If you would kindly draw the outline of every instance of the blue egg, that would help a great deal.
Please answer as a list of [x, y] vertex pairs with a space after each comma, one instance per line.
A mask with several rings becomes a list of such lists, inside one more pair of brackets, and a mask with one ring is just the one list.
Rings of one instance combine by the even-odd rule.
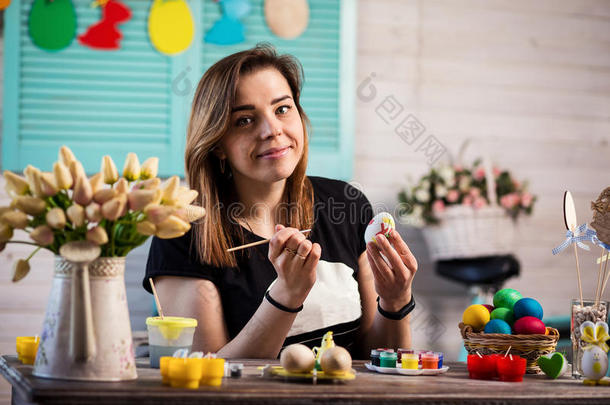
[[539, 302], [534, 299], [530, 298], [523, 298], [515, 303], [513, 310], [515, 319], [518, 319], [527, 316], [531, 316], [536, 318], [542, 320], [543, 316], [543, 311], [542, 307]]
[[511, 328], [509, 324], [503, 320], [499, 319], [493, 319], [486, 324], [484, 329], [484, 333], [494, 333], [511, 334]]

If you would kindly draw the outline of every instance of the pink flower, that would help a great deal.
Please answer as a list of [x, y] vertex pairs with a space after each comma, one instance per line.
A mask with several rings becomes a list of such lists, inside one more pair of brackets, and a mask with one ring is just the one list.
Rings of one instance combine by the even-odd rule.
[[459, 192], [456, 190], [449, 190], [447, 195], [446, 197], [448, 202], [453, 203], [457, 202], [459, 198]]
[[463, 169], [464, 168], [460, 165], [455, 165], [454, 168], [455, 171], [458, 172], [462, 171]]
[[495, 178], [496, 176], [496, 178], [501, 174], [501, 170], [498, 168], [494, 166], [493, 169], [493, 174]]
[[473, 200], [473, 199], [470, 195], [466, 195], [463, 199], [462, 204], [466, 206], [470, 206], [472, 204]]
[[520, 196], [516, 193], [511, 193], [506, 195], [501, 198], [500, 202], [503, 207], [507, 209], [511, 209], [517, 205], [518, 205], [520, 201]]
[[533, 196], [528, 192], [526, 192], [521, 195], [521, 205], [526, 208], [530, 207], [533, 201]]
[[480, 181], [484, 179], [485, 177], [485, 171], [483, 167], [478, 167], [475, 171], [473, 176], [475, 180]]
[[433, 212], [439, 213], [444, 211], [445, 209], [445, 205], [443, 201], [441, 200], [435, 200], [433, 204], [432, 203], [432, 208]]
[[515, 189], [519, 189], [521, 186], [520, 182], [516, 180], [515, 181], [513, 178], [512, 183]]
[[479, 209], [484, 207], [487, 205], [487, 201], [482, 197], [478, 197], [474, 199], [473, 206], [475, 209]]
[[476, 199], [477, 198], [480, 196], [480, 189], [476, 188], [472, 188], [470, 191], [470, 195], [474, 198]]

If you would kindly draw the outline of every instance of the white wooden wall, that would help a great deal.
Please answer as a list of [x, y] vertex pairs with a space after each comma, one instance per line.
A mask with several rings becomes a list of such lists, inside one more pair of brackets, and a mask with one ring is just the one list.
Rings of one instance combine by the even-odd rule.
[[[531, 180], [531, 190], [539, 196], [534, 215], [520, 224], [517, 254], [522, 264], [522, 276], [506, 284], [540, 300], [547, 315], [568, 314], [569, 298], [577, 296], [574, 260], [568, 252], [554, 257], [549, 250], [562, 240], [564, 232], [561, 216], [561, 198], [564, 188], [573, 191], [581, 223], [590, 220], [589, 202], [607, 185], [610, 164], [610, 2], [603, 0], [541, 0], [534, 2], [522, 0], [359, 0], [357, 83], [374, 74], [373, 81], [378, 96], [371, 101], [357, 98], [354, 181], [358, 182], [372, 202], [392, 209], [397, 202], [396, 195], [405, 184], [407, 175], [416, 178], [428, 169], [425, 157], [393, 132], [395, 125], [386, 124], [374, 111], [385, 97], [392, 96], [404, 107], [404, 113], [414, 114], [426, 128], [425, 136], [432, 134], [450, 150], [455, 151], [466, 138], [473, 139], [470, 159], [486, 150], [500, 166], [511, 168], [519, 178]], [[457, 324], [470, 299], [465, 288], [436, 276], [418, 231], [402, 227], [401, 232], [421, 262], [414, 286], [420, 313], [415, 323], [415, 347], [445, 350], [447, 359], [455, 359], [460, 346]], [[30, 251], [13, 245], [0, 255], [0, 353], [14, 353], [14, 336], [39, 333], [52, 275], [52, 257], [43, 253], [32, 261], [32, 273], [17, 285], [10, 282], [11, 262]], [[134, 329], [144, 329], [143, 320], [150, 308], [150, 298], [140, 287], [147, 251], [142, 247], [128, 257], [127, 285]], [[592, 296], [597, 271], [592, 264], [595, 254], [580, 253], [585, 295]], [[431, 345], [428, 321], [440, 321], [440, 338]], [[9, 401], [8, 385], [0, 378], [0, 403]], [[0, 204], [7, 203], [1, 183]]]
[[[609, 182], [610, 150], [610, 2], [601, 0], [572, 1], [568, 0], [519, 1], [509, 0], [427, 0], [417, 1], [384, 0], [359, 2], [357, 83], [375, 74], [372, 83], [377, 88], [377, 97], [371, 101], [357, 99], [357, 118], [355, 180], [361, 184], [372, 202], [382, 202], [391, 208], [397, 203], [396, 195], [410, 174], [415, 179], [429, 168], [423, 155], [394, 133], [395, 123], [386, 124], [374, 111], [385, 97], [393, 95], [404, 107], [404, 111], [415, 115], [427, 129], [451, 151], [456, 151], [465, 139], [472, 138], [470, 159], [487, 151], [498, 165], [512, 169], [517, 177], [531, 180], [531, 190], [540, 197], [534, 215], [520, 224], [516, 252], [522, 264], [522, 276], [506, 284], [524, 294], [539, 299], [548, 315], [568, 315], [569, 299], [577, 296], [574, 257], [568, 252], [553, 257], [550, 250], [561, 241], [565, 232], [562, 222], [561, 204], [563, 190], [570, 189], [574, 195], [580, 222], [591, 221], [590, 203]], [[455, 358], [460, 345], [458, 328], [461, 312], [470, 302], [464, 287], [440, 278], [435, 274], [418, 231], [404, 227], [401, 232], [421, 262], [414, 290], [429, 312], [438, 317], [448, 330], [434, 347], [447, 352], [449, 358]], [[593, 296], [596, 279], [595, 255], [580, 251], [585, 296]], [[421, 330], [415, 336], [415, 346], [425, 348], [430, 346]]]

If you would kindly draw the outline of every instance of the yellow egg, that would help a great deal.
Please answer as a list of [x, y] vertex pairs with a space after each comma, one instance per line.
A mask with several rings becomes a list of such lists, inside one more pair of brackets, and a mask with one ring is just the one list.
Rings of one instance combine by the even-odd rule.
[[288, 346], [281, 352], [280, 359], [280, 364], [286, 371], [296, 373], [302, 373], [312, 371], [315, 365], [315, 357], [311, 349], [302, 344], [293, 344]]
[[469, 306], [464, 312], [462, 320], [464, 324], [472, 326], [475, 331], [479, 331], [483, 329], [485, 325], [489, 322], [490, 318], [490, 314], [488, 309], [482, 305], [477, 304]]
[[324, 351], [320, 360], [320, 365], [325, 374], [334, 375], [340, 375], [346, 373], [351, 369], [352, 361], [351, 355], [349, 353], [344, 347], [336, 346]]

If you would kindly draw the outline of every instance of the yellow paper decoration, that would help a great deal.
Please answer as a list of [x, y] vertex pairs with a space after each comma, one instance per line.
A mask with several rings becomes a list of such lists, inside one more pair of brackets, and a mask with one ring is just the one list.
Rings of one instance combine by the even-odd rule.
[[194, 23], [190, 8], [185, 0], [154, 0], [149, 15], [148, 25], [149, 37], [154, 47], [161, 53], [169, 55], [174, 55], [184, 51], [189, 47], [193, 40], [194, 36]]

